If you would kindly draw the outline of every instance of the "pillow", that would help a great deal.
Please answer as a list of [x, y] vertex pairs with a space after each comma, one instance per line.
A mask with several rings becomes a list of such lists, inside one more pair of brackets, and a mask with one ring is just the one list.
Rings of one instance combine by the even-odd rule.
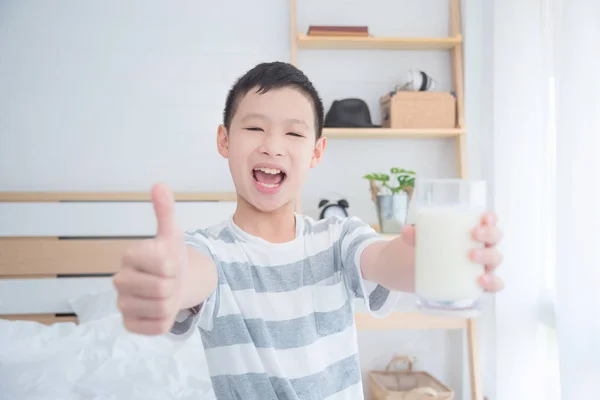
[[73, 311], [78, 317], [80, 324], [93, 321], [120, 314], [120, 312], [117, 307], [117, 294], [114, 288], [110, 290], [83, 294], [68, 301]]

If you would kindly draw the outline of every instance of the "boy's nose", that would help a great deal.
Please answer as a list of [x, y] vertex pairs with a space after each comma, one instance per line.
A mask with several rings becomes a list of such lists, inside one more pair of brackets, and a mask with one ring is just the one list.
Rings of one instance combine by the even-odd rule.
[[266, 136], [262, 143], [260, 148], [260, 152], [266, 155], [274, 157], [281, 156], [285, 155], [285, 150], [282, 143], [280, 139], [277, 138], [272, 135], [264, 135]]

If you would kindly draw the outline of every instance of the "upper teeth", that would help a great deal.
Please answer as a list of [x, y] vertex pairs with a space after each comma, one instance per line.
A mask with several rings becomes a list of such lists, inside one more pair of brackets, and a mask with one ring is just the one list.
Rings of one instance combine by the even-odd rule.
[[281, 173], [281, 170], [277, 169], [273, 169], [269, 168], [260, 167], [258, 168], [253, 169], [255, 170], [259, 170], [265, 173], [270, 174], [277, 174]]

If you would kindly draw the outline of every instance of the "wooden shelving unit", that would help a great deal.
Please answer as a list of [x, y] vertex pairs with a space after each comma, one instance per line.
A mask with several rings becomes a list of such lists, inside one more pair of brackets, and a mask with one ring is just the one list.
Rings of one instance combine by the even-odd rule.
[[[297, 30], [296, 0], [290, 0], [290, 58], [292, 64], [297, 65], [299, 49], [317, 50], [324, 49], [355, 50], [421, 50], [425, 51], [440, 50], [450, 51], [451, 58], [453, 90], [457, 101], [457, 124], [456, 129], [441, 130], [437, 129], [415, 130], [376, 128], [371, 129], [325, 128], [323, 134], [330, 139], [416, 139], [449, 138], [455, 140], [455, 146], [458, 175], [461, 179], [467, 177], [466, 134], [464, 111], [463, 62], [463, 41], [461, 25], [460, 0], [449, 0], [450, 10], [450, 31], [448, 37], [436, 38], [386, 37], [321, 37], [309, 36]], [[465, 329], [467, 334], [469, 370], [472, 400], [483, 400], [482, 381], [480, 367], [476, 321], [470, 318], [445, 318], [409, 312], [399, 312], [384, 319], [375, 319], [364, 313], [357, 313], [355, 317], [358, 329]], [[397, 235], [382, 235], [388, 239], [394, 239]], [[301, 213], [301, 203], [298, 199], [297, 208]]]
[[[458, 174], [461, 178], [467, 178], [466, 155], [466, 134], [464, 114], [464, 100], [462, 52], [463, 38], [460, 26], [460, 0], [449, 0], [450, 6], [450, 36], [438, 38], [416, 37], [355, 37], [309, 36], [297, 30], [296, 0], [290, 0], [290, 58], [292, 64], [297, 65], [299, 49], [317, 50], [326, 49], [351, 50], [443, 50], [450, 51], [452, 68], [453, 88], [457, 101], [457, 125], [455, 129], [436, 129], [414, 130], [380, 128], [368, 129], [338, 128], [324, 128], [324, 135], [333, 139], [408, 139], [431, 138], [454, 138], [456, 142], [456, 155]], [[302, 202], [298, 200], [297, 207], [300, 212]]]
[[438, 138], [454, 138], [465, 133], [465, 129], [401, 129], [379, 128], [324, 128], [323, 135], [330, 139], [415, 139]]

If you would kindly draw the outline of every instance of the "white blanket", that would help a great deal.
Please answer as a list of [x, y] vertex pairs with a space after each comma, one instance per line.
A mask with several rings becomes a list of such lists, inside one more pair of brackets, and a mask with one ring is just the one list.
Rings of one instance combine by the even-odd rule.
[[120, 315], [113, 315], [76, 325], [72, 323], [60, 323], [48, 326], [33, 322], [0, 320], [0, 399], [55, 400], [78, 400], [82, 399], [107, 400], [126, 400], [215, 399], [212, 389], [201, 339], [198, 332], [185, 341], [179, 341], [168, 336], [148, 337], [128, 333], [123, 328]]

